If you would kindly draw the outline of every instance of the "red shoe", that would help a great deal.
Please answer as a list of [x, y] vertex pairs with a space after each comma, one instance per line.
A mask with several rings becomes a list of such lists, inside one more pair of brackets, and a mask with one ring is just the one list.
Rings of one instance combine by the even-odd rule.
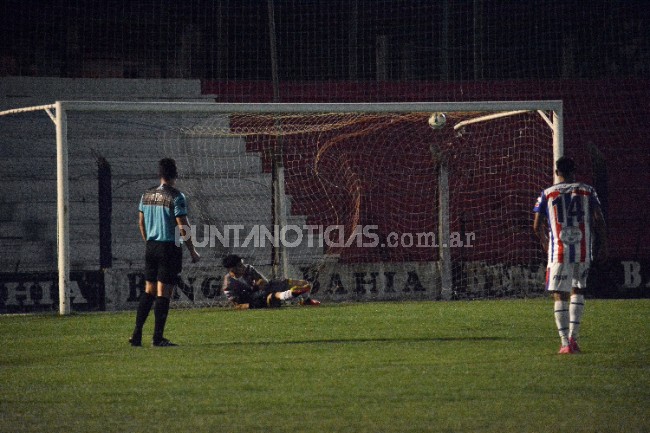
[[307, 306], [318, 306], [322, 303], [321, 302], [310, 298], [308, 298], [300, 301], [300, 305]]
[[575, 338], [574, 337], [570, 337], [569, 342], [569, 346], [572, 354], [573, 353], [580, 353], [581, 351], [579, 346]]
[[565, 346], [562, 346], [559, 351], [558, 354], [572, 354], [571, 346], [569, 345]]

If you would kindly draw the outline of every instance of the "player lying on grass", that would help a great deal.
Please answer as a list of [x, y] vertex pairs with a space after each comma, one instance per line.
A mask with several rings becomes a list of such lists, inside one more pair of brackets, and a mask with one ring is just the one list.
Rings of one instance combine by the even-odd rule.
[[274, 308], [280, 307], [283, 302], [294, 298], [301, 297], [299, 304], [309, 306], [317, 306], [321, 303], [310, 298], [311, 285], [307, 281], [290, 279], [268, 280], [252, 266], [244, 263], [243, 259], [236, 255], [228, 255], [221, 261], [227, 271], [223, 284], [223, 291], [227, 298], [239, 309]]

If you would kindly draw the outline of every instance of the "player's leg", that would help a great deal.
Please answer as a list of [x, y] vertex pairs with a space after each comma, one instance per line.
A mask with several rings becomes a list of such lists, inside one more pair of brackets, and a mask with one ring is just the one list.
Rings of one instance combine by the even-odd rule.
[[576, 353], [581, 352], [578, 342], [581, 321], [584, 310], [585, 299], [583, 290], [579, 288], [575, 287], [572, 292], [570, 300], [570, 306], [569, 310], [570, 316], [569, 341], [572, 352]]
[[282, 292], [266, 292], [266, 306], [270, 308], [278, 308], [282, 306], [283, 301], [282, 296]]
[[566, 353], [570, 353], [569, 338], [569, 334], [568, 336], [570, 322], [569, 313], [569, 293], [565, 292], [554, 292], [554, 311], [555, 321], [561, 341], [561, 347], [559, 353], [563, 354]]
[[153, 345], [161, 347], [172, 346], [176, 346], [164, 337], [164, 332], [169, 311], [171, 297], [175, 286], [178, 280], [182, 267], [182, 249], [173, 243], [166, 243], [165, 248], [165, 259], [161, 261], [161, 265], [158, 272], [158, 278], [156, 292], [156, 298], [154, 308], [154, 315], [155, 321], [153, 339]]
[[288, 279], [288, 285], [294, 296], [302, 296], [300, 303], [301, 305], [310, 306], [316, 306], [320, 305], [320, 302], [311, 298], [311, 294], [312, 286], [308, 281], [304, 280], [300, 280]]
[[580, 348], [578, 344], [579, 332], [585, 304], [585, 297], [584, 295], [586, 288], [587, 277], [589, 269], [589, 265], [585, 263], [575, 264], [574, 274], [572, 280], [572, 288], [569, 311], [570, 316], [569, 341], [571, 348], [573, 352], [580, 352]]
[[155, 291], [156, 283], [151, 281], [145, 281], [145, 291], [141, 294], [136, 314], [135, 327], [132, 336], [128, 341], [134, 346], [141, 346], [142, 335], [143, 327], [150, 312], [156, 298]]
[[265, 291], [268, 295], [267, 296], [267, 307], [277, 307], [281, 306], [283, 302], [292, 299], [294, 296], [288, 285], [288, 280], [276, 279], [278, 280], [270, 280], [265, 287]]
[[555, 321], [561, 341], [561, 346], [559, 354], [570, 353], [569, 338], [569, 328], [570, 324], [569, 309], [569, 303], [571, 287], [571, 282], [565, 265], [560, 263], [553, 263], [547, 269], [546, 281], [547, 289], [553, 294], [554, 306], [554, 315]]
[[285, 301], [300, 297], [300, 305], [318, 305], [321, 303], [310, 298], [310, 293], [312, 288], [310, 283], [304, 280], [290, 279], [286, 279], [284, 280], [273, 280], [269, 282], [269, 289], [277, 292], [276, 296], [278, 300]]
[[280, 305], [284, 301], [291, 300], [294, 296], [289, 286], [289, 280], [283, 279], [274, 279], [269, 281], [264, 288], [265, 293], [272, 295], [266, 298], [268, 307], [271, 303], [276, 304], [278, 303], [275, 301], [280, 301]]
[[290, 290], [285, 290], [283, 291], [275, 291], [268, 293], [267, 291], [266, 302], [266, 306], [270, 308], [277, 308], [281, 306], [284, 301], [287, 301], [295, 298], [300, 295], [296, 295]]
[[175, 285], [159, 281], [157, 283], [157, 294], [154, 309], [154, 314], [155, 322], [154, 327], [153, 342], [154, 346], [171, 346], [176, 345], [164, 338], [164, 331], [169, 311], [170, 301]]
[[145, 289], [140, 297], [137, 310], [134, 330], [132, 336], [129, 340], [130, 344], [134, 346], [141, 346], [142, 334], [143, 327], [150, 312], [156, 297], [156, 285], [158, 264], [157, 253], [157, 243], [153, 242], [147, 242], [145, 254]]
[[289, 289], [294, 296], [298, 296], [307, 293], [311, 291], [311, 287], [310, 283], [304, 280], [287, 279], [287, 285]]
[[281, 306], [282, 302], [291, 300], [302, 296], [300, 304], [305, 305], [318, 305], [320, 302], [309, 299], [309, 294], [311, 290], [311, 284], [304, 280], [283, 279], [279, 280], [272, 280], [268, 282], [265, 288], [266, 292], [271, 293], [271, 296], [267, 297], [267, 306], [272, 307], [276, 307]]
[[274, 294], [265, 290], [258, 290], [253, 292], [248, 293], [239, 298], [242, 302], [242, 304], [247, 304], [249, 309], [259, 309], [271, 307], [269, 304], [269, 296]]

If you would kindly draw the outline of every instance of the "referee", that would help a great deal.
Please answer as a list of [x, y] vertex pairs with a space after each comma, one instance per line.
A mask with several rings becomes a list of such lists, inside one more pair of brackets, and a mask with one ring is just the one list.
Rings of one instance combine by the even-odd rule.
[[189, 227], [185, 195], [174, 187], [178, 174], [175, 161], [169, 157], [159, 161], [160, 185], [148, 190], [142, 195], [139, 207], [139, 228], [143, 239], [146, 243], [145, 264], [145, 291], [140, 297], [133, 334], [129, 341], [132, 346], [141, 346], [143, 326], [153, 305], [155, 321], [153, 339], [153, 345], [160, 347], [177, 346], [163, 336], [166, 320], [168, 315], [171, 296], [182, 269], [182, 248], [176, 237], [176, 227], [179, 226], [179, 232], [187, 247], [193, 263], [199, 262], [200, 258], [185, 227]]

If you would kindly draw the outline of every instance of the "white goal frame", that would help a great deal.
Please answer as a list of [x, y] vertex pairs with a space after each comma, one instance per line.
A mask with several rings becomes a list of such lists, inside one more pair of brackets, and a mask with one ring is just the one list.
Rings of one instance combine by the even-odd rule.
[[[553, 140], [553, 162], [563, 155], [563, 104], [561, 100], [537, 100], [533, 101], [429, 102], [395, 103], [241, 103], [183, 102], [123, 102], [101, 101], [58, 101], [52, 104], [0, 111], [0, 116], [26, 112], [44, 110], [52, 120], [56, 129], [57, 169], [57, 251], [59, 302], [59, 314], [66, 315], [71, 312], [70, 297], [69, 207], [68, 172], [67, 112], [73, 111], [84, 112], [129, 112], [186, 113], [195, 112], [220, 114], [235, 113], [311, 113], [315, 112], [346, 113], [360, 112], [373, 113], [440, 112], [482, 112], [486, 115], [459, 122], [454, 128], [459, 129], [468, 124], [486, 121], [496, 118], [537, 111], [551, 129]], [[448, 174], [443, 163], [440, 170], [439, 219], [439, 232], [442, 240], [449, 237], [449, 191], [443, 186], [447, 184]], [[449, 299], [452, 291], [451, 261], [449, 247], [439, 247], [442, 299]], [[555, 178], [554, 167], [549, 168]], [[284, 220], [280, 214], [278, 221]], [[285, 206], [276, 206], [282, 210]]]

